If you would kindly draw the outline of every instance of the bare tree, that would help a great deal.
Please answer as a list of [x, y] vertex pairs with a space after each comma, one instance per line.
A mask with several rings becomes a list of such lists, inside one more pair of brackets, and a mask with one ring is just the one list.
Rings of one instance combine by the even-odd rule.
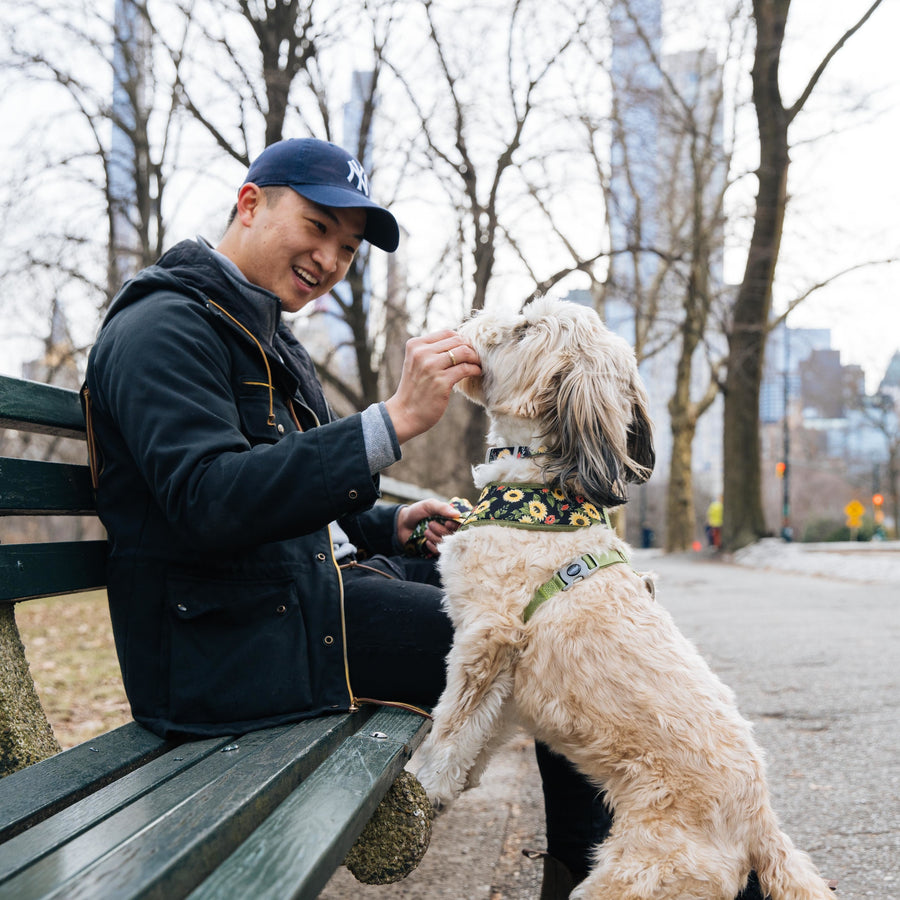
[[[460, 313], [482, 309], [497, 287], [498, 265], [512, 265], [528, 256], [528, 229], [523, 222], [526, 212], [543, 217], [536, 193], [530, 189], [525, 169], [543, 156], [542, 132], [561, 122], [560, 115], [550, 115], [561, 60], [576, 48], [576, 37], [593, 9], [593, 4], [558, 3], [551, 9], [534, 0], [518, 0], [468, 9], [463, 23], [452, 8], [431, 0], [420, 0], [421, 26], [424, 37], [414, 57], [404, 60], [396, 53], [391, 60], [392, 71], [406, 92], [421, 145], [421, 164], [443, 197], [441, 212], [446, 242], [435, 270], [446, 279]], [[460, 481], [468, 482], [467, 466], [483, 452], [485, 424], [481, 410], [470, 407], [469, 420], [453, 443], [460, 447]], [[519, 295], [520, 301], [533, 292], [536, 278], [545, 288], [588, 262], [563, 263], [563, 273], [548, 272], [551, 255], [545, 235], [539, 245], [545, 269], [539, 276], [532, 272], [531, 286]], [[483, 38], [477, 46], [460, 39], [459, 27], [464, 27], [467, 35], [480, 29]], [[429, 64], [433, 65], [433, 76], [422, 77]], [[536, 41], [537, 22], [546, 23]], [[528, 284], [521, 271], [517, 269], [519, 283]], [[428, 294], [441, 294], [441, 289], [429, 288]]]
[[[31, 219], [32, 229], [20, 232], [15, 261], [18, 276], [29, 282], [41, 276], [58, 286], [50, 295], [56, 304], [71, 304], [70, 315], [83, 318], [85, 306], [104, 311], [126, 277], [158, 258], [167, 234], [163, 211], [168, 169], [173, 165], [177, 103], [171, 84], [173, 72], [158, 58], [146, 7], [135, 0], [119, 0], [114, 18], [64, 0], [43, 3], [33, 0], [5, 22], [8, 51], [4, 73], [56, 109], [53, 134], [38, 131], [39, 144], [26, 146], [28, 179], [21, 179], [18, 197], [41, 209], [42, 215]], [[72, 351], [80, 356], [85, 348], [73, 343]], [[71, 205], [58, 202], [61, 190]], [[52, 139], [63, 131], [66, 140]]]
[[832, 59], [852, 36], [867, 22], [883, 0], [875, 0], [852, 27], [843, 33], [817, 65], [794, 102], [786, 106], [780, 87], [781, 55], [791, 0], [753, 0], [752, 12], [756, 33], [752, 78], [753, 103], [756, 112], [760, 152], [755, 213], [744, 274], [732, 310], [728, 339], [729, 349], [725, 388], [724, 427], [724, 506], [723, 545], [735, 550], [763, 536], [766, 531], [761, 498], [760, 441], [758, 411], [765, 341], [771, 313], [773, 284], [783, 230], [787, 201], [787, 179], [790, 162], [789, 129], [803, 109]]
[[[179, 0], [179, 9], [184, 21], [191, 21], [199, 34], [190, 52], [182, 45], [169, 46], [172, 57], [183, 73], [178, 84], [179, 97], [196, 122], [203, 127], [221, 151], [248, 167], [255, 152], [252, 148], [266, 146], [288, 136], [286, 130], [295, 115], [307, 133], [317, 132], [327, 139], [332, 139], [333, 125], [325, 87], [315, 79], [315, 68], [321, 51], [329, 45], [334, 26], [324, 27], [318, 18], [316, 0], [274, 0], [270, 3], [247, 0], [196, 3]], [[298, 93], [305, 88], [311, 92], [301, 114]]]
[[[661, 8], [615, 0], [610, 13], [612, 50], [610, 115], [605, 129], [612, 143], [605, 182], [610, 236], [610, 269], [600, 299], [610, 315], [621, 317], [620, 307], [630, 310], [631, 337], [639, 360], [657, 370], [672, 369], [656, 386], [673, 385], [659, 416], [671, 432], [666, 488], [665, 545], [669, 551], [689, 549], [695, 536], [693, 445], [698, 422], [719, 394], [718, 372], [725, 345], [717, 331], [727, 299], [722, 268], [726, 193], [738, 176], [732, 172], [734, 137], [724, 131], [726, 98], [723, 62], [714, 50], [705, 48], [662, 54]], [[745, 41], [746, 21], [737, 2], [723, 19], [719, 39], [725, 62], [739, 56]], [[598, 158], [598, 173], [604, 172], [603, 162]]]

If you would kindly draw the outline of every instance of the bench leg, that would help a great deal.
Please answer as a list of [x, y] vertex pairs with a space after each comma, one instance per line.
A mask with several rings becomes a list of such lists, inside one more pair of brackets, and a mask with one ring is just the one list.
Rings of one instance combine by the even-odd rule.
[[393, 783], [343, 863], [358, 881], [367, 884], [386, 884], [400, 881], [418, 866], [429, 845], [434, 812], [423, 788], [411, 773], [404, 770]]
[[11, 604], [0, 604], [0, 778], [59, 752], [60, 748], [39, 700], [29, 668]]

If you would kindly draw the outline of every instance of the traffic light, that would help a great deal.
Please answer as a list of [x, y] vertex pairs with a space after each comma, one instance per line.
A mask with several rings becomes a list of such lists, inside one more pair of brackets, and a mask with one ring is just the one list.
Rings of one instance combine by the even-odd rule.
[[882, 508], [883, 507], [884, 499], [883, 495], [879, 493], [875, 493], [872, 498], [872, 501], [874, 509], [874, 520], [876, 525], [881, 525], [884, 520], [884, 512]]
[[786, 464], [783, 460], [776, 463], [776, 474], [779, 479], [784, 478], [786, 470]]

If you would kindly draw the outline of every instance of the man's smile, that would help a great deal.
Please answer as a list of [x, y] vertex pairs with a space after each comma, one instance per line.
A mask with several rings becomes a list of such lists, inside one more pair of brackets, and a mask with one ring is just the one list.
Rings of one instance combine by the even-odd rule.
[[292, 270], [297, 277], [305, 284], [313, 288], [319, 285], [319, 279], [304, 269], [297, 267], [292, 267]]

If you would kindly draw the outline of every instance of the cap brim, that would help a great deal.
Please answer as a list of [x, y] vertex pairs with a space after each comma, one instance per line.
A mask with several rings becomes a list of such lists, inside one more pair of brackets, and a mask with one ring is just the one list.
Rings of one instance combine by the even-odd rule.
[[394, 252], [399, 244], [399, 226], [393, 215], [387, 210], [372, 201], [358, 190], [331, 185], [303, 184], [288, 185], [299, 194], [314, 203], [335, 208], [363, 208], [367, 210], [366, 226], [363, 238], [373, 245], [387, 252]]

